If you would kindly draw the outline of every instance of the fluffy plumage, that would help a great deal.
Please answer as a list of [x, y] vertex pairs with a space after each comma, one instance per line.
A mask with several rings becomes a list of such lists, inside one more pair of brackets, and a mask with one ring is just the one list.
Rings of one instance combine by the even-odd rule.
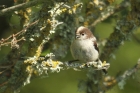
[[75, 60], [79, 60], [83, 62], [88, 62], [97, 61], [99, 58], [99, 50], [96, 43], [96, 39], [95, 37], [89, 29], [85, 27], [82, 26], [80, 27], [76, 30], [76, 34], [75, 39], [72, 43], [70, 47], [72, 55]]
[[[85, 27], [82, 26], [78, 28], [75, 33], [76, 35], [75, 34], [75, 39], [72, 43], [70, 47], [71, 52], [74, 59], [77, 60], [81, 61], [82, 62], [88, 62], [86, 63], [94, 61], [98, 62], [100, 61], [99, 56], [99, 50], [96, 42], [96, 38], [95, 37], [89, 29]], [[106, 69], [103, 69], [103, 71], [106, 75], [107, 73]]]

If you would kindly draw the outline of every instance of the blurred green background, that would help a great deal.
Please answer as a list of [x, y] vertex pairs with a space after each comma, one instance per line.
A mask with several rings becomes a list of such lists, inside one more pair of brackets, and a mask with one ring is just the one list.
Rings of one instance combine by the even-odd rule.
[[[84, 80], [86, 80], [86, 75], [87, 71], [86, 70], [80, 71], [75, 71], [72, 69], [68, 69], [70, 70], [63, 70], [58, 73], [48, 73], [48, 76], [46, 77], [40, 77], [32, 80], [31, 83], [22, 88], [20, 93], [79, 93], [78, 86], [79, 81], [83, 79]], [[108, 71], [108, 75], [114, 76], [119, 72], [122, 74], [124, 71], [134, 66], [137, 62], [140, 57], [140, 29], [136, 29], [133, 33], [138, 40], [137, 40], [132, 36], [130, 36], [130, 40], [121, 43], [123, 44], [111, 55], [113, 55], [109, 62], [110, 62], [111, 66]], [[137, 72], [135, 75], [128, 80], [127, 79], [126, 85], [125, 85], [123, 90], [120, 90], [118, 86], [118, 84], [106, 93], [140, 93], [140, 72]], [[116, 23], [116, 20], [112, 17], [103, 22], [96, 25], [94, 34], [97, 36], [99, 41], [102, 40], [106, 39], [109, 37], [110, 33], [112, 33]], [[8, 36], [12, 33], [11, 29], [9, 28], [9, 24], [6, 23], [7, 20], [5, 16], [1, 16], [3, 17], [0, 17], [0, 29], [1, 33], [0, 38], [4, 38]], [[8, 47], [2, 47], [0, 51], [0, 59], [1, 59], [10, 51], [10, 47], [6, 46]], [[16, 15], [12, 15], [10, 18], [10, 24], [15, 25], [18, 27], [19, 19]], [[72, 60], [72, 57], [69, 50], [69, 52], [65, 59], [62, 59], [62, 61]], [[5, 24], [3, 23], [4, 21], [5, 23]], [[4, 19], [5, 17], [5, 21]]]

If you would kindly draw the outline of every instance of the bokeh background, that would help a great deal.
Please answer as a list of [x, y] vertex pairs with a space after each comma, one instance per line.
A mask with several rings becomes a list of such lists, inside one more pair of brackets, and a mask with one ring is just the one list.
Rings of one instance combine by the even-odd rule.
[[[74, 69], [69, 69], [67, 70], [61, 71], [58, 73], [49, 73], [48, 76], [44, 77], [39, 77], [35, 79], [32, 80], [31, 83], [22, 88], [20, 93], [77, 93], [82, 92], [78, 90], [78, 85], [81, 80], [86, 80], [86, 76], [87, 70], [77, 71], [72, 70]], [[134, 32], [133, 30], [133, 35], [130, 36], [129, 40], [122, 42], [122, 45], [113, 53], [111, 58], [109, 62], [110, 62], [111, 66], [108, 71], [108, 75], [112, 76], [116, 76], [119, 72], [119, 74], [123, 74], [123, 72], [134, 66], [137, 62], [140, 57], [140, 28], [137, 28]], [[100, 23], [95, 26], [95, 31], [93, 31], [94, 35], [98, 38], [98, 41], [106, 40], [113, 31], [117, 20], [116, 16], [123, 16], [123, 14], [127, 13], [127, 11], [124, 11], [120, 12]], [[106, 93], [140, 93], [140, 72], [137, 72], [137, 73], [128, 79], [125, 85], [123, 90], [120, 90], [120, 89], [117, 84], [116, 86], [115, 86], [110, 90]], [[12, 25], [13, 25], [17, 28], [15, 29], [19, 29], [19, 20], [18, 16], [14, 15], [10, 16], [0, 16], [0, 38], [5, 38], [9, 36], [10, 34], [14, 32], [15, 31], [9, 27]], [[6, 46], [7, 47], [1, 47], [0, 54], [0, 59], [1, 59], [10, 51], [10, 47]], [[11, 0], [0, 0], [0, 5], [5, 5], [9, 6], [13, 5], [14, 2]], [[61, 59], [61, 61], [65, 61], [73, 59], [71, 55], [69, 50], [67, 51], [69, 51], [65, 58], [63, 59]], [[120, 1], [115, 3], [118, 3], [122, 0], [117, 0]], [[42, 53], [45, 54], [45, 52]]]

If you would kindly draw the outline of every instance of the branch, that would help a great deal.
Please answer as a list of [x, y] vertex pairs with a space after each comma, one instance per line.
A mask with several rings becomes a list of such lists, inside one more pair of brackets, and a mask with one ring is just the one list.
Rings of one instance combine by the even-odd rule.
[[119, 12], [125, 9], [129, 6], [130, 6], [130, 4], [128, 0], [123, 1], [121, 4], [120, 4], [115, 7], [111, 6], [108, 6], [105, 12], [104, 10], [101, 14], [102, 15], [97, 18], [99, 19], [97, 19], [90, 25], [91, 27], [94, 26], [100, 22], [106, 19], [110, 16], [117, 12]]
[[122, 75], [116, 77], [116, 78], [109, 76], [105, 77], [105, 81], [104, 84], [106, 88], [106, 90], [112, 89], [110, 88], [114, 87], [118, 82], [118, 84], [120, 88], [120, 89], [124, 89], [123, 88], [126, 83], [125, 83], [127, 79], [131, 78], [129, 77], [133, 75], [140, 70], [140, 59], [139, 59], [136, 65], [135, 65], [130, 69], [126, 70]]
[[135, 35], [137, 34], [132, 33], [133, 38], [139, 43], [140, 43], [140, 39]]
[[9, 45], [10, 44], [11, 44], [11, 48], [16, 47], [14, 46], [18, 44], [16, 43], [22, 40], [25, 40], [25, 38], [23, 37], [17, 40], [18, 37], [26, 32], [27, 29], [37, 23], [39, 20], [36, 21], [31, 23], [26, 27], [22, 30], [15, 34], [9, 36], [8, 38], [4, 39], [2, 38], [0, 41], [0, 47]]
[[[94, 68], [92, 69], [97, 70], [108, 69], [110, 66], [110, 64], [106, 63], [102, 64], [102, 61], [100, 65], [98, 62], [91, 62], [84, 64], [85, 63], [80, 63], [72, 62], [74, 63], [65, 62], [57, 61], [53, 61], [52, 58], [53, 54], [52, 53], [48, 54], [46, 54], [48, 55], [44, 57], [35, 57], [37, 56], [27, 58], [24, 62], [24, 65], [22, 62], [24, 61], [20, 62], [19, 63], [21, 64], [25, 66], [26, 66], [24, 70], [25, 71], [26, 71], [26, 75], [24, 72], [24, 74], [23, 76], [25, 77], [24, 84], [25, 85], [29, 83], [30, 83], [31, 77], [33, 78], [34, 77], [43, 75], [44, 77], [44, 74], [48, 75], [48, 72], [60, 72], [62, 68], [63, 70], [66, 69], [72, 68], [76, 70], [79, 69], [77, 70], [88, 68]], [[0, 72], [0, 75], [4, 73], [7, 69], [11, 69], [11, 68], [13, 65], [9, 66], [0, 66], [1, 70], [2, 68], [6, 70], [4, 70]], [[0, 86], [4, 86], [5, 84], [4, 82], [0, 84]], [[16, 70], [20, 68], [15, 68], [14, 70], [16, 71]], [[7, 82], [6, 84], [10, 83], [11, 82]], [[18, 77], [18, 78], [22, 78], [20, 77], [22, 76]], [[14, 78], [9, 79], [11, 80]]]
[[[52, 56], [54, 56], [51, 52], [50, 54], [46, 54], [48, 55], [44, 57], [38, 57], [40, 58], [35, 57], [31, 57], [24, 61], [25, 64], [30, 64], [30, 67], [32, 64], [32, 68], [33, 70], [35, 66], [35, 68], [38, 67], [37, 69], [36, 69], [38, 73], [39, 69], [47, 68], [43, 71], [49, 72], [47, 71], [54, 72], [58, 72], [62, 69], [73, 68], [73, 69], [77, 68], [75, 69], [81, 69], [88, 68], [90, 67], [95, 69], [96, 70], [108, 69], [110, 66], [111, 65], [105, 62], [104, 63], [103, 65], [101, 61], [99, 65], [99, 63], [94, 61], [86, 63], [82, 63], [72, 62], [72, 63], [68, 61], [69, 62], [65, 62], [57, 61], [52, 60]], [[40, 76], [42, 73], [39, 73]]]
[[43, 2], [45, 0], [32, 0], [34, 1], [30, 1], [25, 3], [20, 4], [7, 8], [1, 10], [0, 12], [0, 16], [2, 15], [6, 15], [4, 14], [11, 12], [22, 9], [26, 8], [39, 4]]

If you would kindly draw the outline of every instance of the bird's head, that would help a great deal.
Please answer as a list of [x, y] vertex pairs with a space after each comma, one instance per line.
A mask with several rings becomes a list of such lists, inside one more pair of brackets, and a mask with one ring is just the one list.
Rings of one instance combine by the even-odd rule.
[[92, 41], [96, 41], [96, 39], [92, 33], [89, 29], [83, 26], [81, 26], [76, 30], [76, 34], [75, 39], [79, 40], [92, 39], [94, 40]]

